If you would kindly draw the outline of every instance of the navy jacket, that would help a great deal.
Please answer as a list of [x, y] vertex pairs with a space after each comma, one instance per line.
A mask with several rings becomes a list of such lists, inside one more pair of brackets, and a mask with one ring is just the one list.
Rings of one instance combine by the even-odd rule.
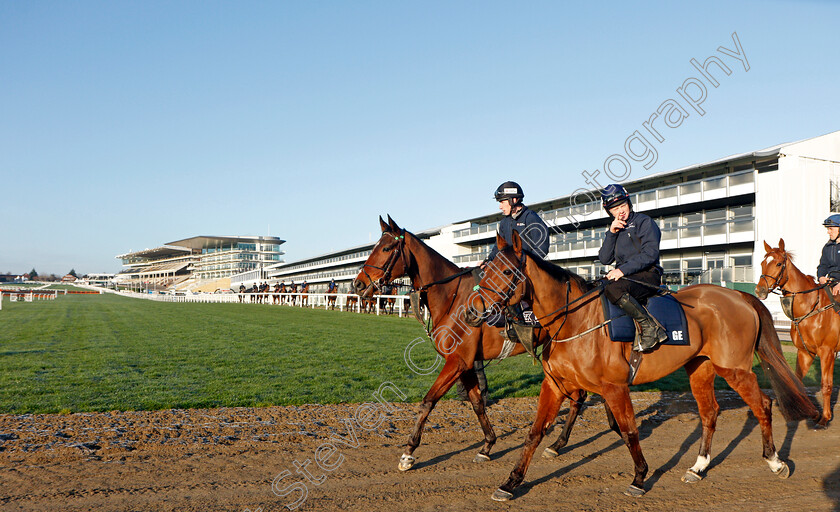
[[[499, 224], [499, 232], [504, 239], [510, 244], [512, 243], [512, 233], [514, 230], [518, 232], [522, 240], [523, 248], [533, 254], [543, 258], [547, 258], [549, 247], [549, 231], [547, 226], [537, 213], [523, 205], [522, 209], [517, 214], [503, 217]], [[491, 251], [488, 259], [494, 258], [498, 252], [498, 247], [494, 246]]]
[[817, 279], [824, 276], [836, 279], [840, 279], [840, 244], [830, 239], [823, 248], [819, 264], [817, 268]]
[[608, 232], [599, 253], [599, 259], [602, 264], [607, 265], [615, 262], [615, 266], [627, 276], [652, 267], [662, 274], [662, 269], [659, 263], [659, 249], [661, 234], [658, 225], [647, 215], [631, 211], [625, 228], [616, 233]]

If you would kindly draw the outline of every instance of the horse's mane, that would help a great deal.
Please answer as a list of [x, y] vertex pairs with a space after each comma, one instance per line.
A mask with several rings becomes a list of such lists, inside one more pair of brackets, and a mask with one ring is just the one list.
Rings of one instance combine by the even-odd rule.
[[523, 250], [537, 266], [556, 280], [560, 282], [573, 282], [583, 291], [587, 291], [593, 286], [582, 277], [575, 273], [570, 271], [559, 265], [554, 264], [535, 255], [527, 250]]

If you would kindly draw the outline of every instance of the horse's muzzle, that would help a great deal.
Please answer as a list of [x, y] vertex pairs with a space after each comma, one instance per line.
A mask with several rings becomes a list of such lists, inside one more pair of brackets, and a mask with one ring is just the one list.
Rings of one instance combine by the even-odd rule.
[[483, 316], [479, 314], [471, 307], [464, 309], [463, 315], [464, 321], [470, 326], [475, 327], [479, 327], [483, 322]]
[[757, 285], [755, 289], [755, 295], [761, 300], [765, 300], [767, 297], [769, 293], [767, 288], [763, 286], [759, 285]]

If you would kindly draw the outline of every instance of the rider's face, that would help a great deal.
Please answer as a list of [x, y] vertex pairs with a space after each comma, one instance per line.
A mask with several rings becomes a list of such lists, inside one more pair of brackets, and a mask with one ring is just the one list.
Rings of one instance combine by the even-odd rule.
[[840, 227], [832, 226], [826, 228], [829, 236], [831, 240], [836, 240], [840, 234]]
[[630, 205], [627, 201], [621, 204], [613, 207], [609, 209], [610, 214], [616, 219], [624, 221], [629, 217], [630, 209]]
[[510, 203], [510, 199], [504, 199], [500, 201], [499, 202], [499, 208], [505, 216], [510, 215], [511, 213], [512, 208]]

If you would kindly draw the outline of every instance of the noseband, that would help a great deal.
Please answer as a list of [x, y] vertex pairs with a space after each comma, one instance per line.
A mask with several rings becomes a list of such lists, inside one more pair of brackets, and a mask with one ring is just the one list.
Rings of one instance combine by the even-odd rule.
[[[500, 292], [499, 290], [478, 284], [474, 286], [473, 290], [477, 292], [480, 290], [485, 290], [493, 293], [499, 297], [504, 302], [510, 299], [513, 294], [514, 293], [519, 282], [518, 277], [524, 275], [523, 270], [525, 266], [525, 256], [523, 254], [515, 271], [515, 275], [509, 280], [508, 289], [504, 292]], [[479, 292], [479, 296], [484, 300]], [[492, 260], [491, 262], [487, 264], [492, 264]]]
[[788, 279], [786, 278], [784, 283], [779, 283], [786, 269], [786, 266], [788, 259], [786, 254], [779, 272], [776, 276], [771, 276], [767, 274], [761, 274], [760, 279], [765, 279], [769, 284], [769, 279], [773, 279], [773, 284], [767, 286], [768, 293], [778, 287], [784, 292], [783, 286], [787, 283]]

